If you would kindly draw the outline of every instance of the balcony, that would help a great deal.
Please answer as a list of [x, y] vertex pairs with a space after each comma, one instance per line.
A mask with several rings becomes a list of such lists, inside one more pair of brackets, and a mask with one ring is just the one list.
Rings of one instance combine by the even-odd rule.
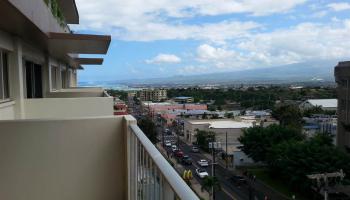
[[61, 119], [29, 120], [18, 120], [0, 121], [1, 130], [0, 135], [0, 193], [1, 199], [14, 200], [25, 199], [29, 200], [44, 199], [58, 200], [79, 199], [89, 200], [142, 199], [175, 199], [175, 197], [194, 200], [198, 198], [137, 126], [135, 120], [131, 116], [119, 117], [106, 117]]
[[51, 92], [46, 96], [49, 98], [70, 98], [89, 97], [110, 97], [103, 88], [97, 87], [73, 87], [71, 88], [67, 88], [58, 90]]
[[113, 108], [114, 103], [113, 101], [113, 97], [111, 97], [101, 88], [96, 87], [86, 88], [80, 88], [71, 88], [63, 89], [48, 93], [47, 98], [24, 99], [24, 114], [23, 118], [26, 119], [64, 118], [81, 117], [112, 116], [114, 111]]

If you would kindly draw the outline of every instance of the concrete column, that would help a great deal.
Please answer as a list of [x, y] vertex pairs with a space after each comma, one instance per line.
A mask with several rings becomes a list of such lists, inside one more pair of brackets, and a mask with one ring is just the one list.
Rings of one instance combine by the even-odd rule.
[[51, 90], [51, 75], [50, 77], [51, 67], [49, 55], [46, 55], [45, 58], [45, 62], [42, 67], [42, 74], [43, 94], [43, 98], [46, 98]]
[[9, 81], [11, 97], [15, 100], [15, 118], [17, 119], [21, 119], [25, 118], [25, 113], [24, 100], [25, 96], [24, 81], [24, 66], [22, 53], [22, 42], [20, 38], [15, 37], [13, 43], [14, 41], [14, 50], [13, 52], [9, 54], [9, 69], [10, 77]]
[[62, 69], [62, 64], [60, 63], [58, 63], [58, 67], [57, 82], [57, 90], [58, 90], [62, 89], [62, 71], [61, 73]]

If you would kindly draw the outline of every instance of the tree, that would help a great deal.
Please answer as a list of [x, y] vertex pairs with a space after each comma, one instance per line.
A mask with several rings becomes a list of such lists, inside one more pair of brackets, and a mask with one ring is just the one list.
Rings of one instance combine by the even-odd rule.
[[143, 119], [138, 120], [138, 125], [140, 128], [145, 134], [154, 145], [157, 141], [157, 136], [156, 127], [154, 123], [151, 119], [152, 118], [147, 117], [145, 118], [141, 118]]
[[225, 115], [226, 118], [232, 118], [233, 117], [233, 113], [231, 112], [226, 112]]
[[196, 137], [197, 145], [202, 149], [208, 152], [209, 150], [209, 142], [215, 141], [215, 134], [214, 132], [210, 132], [196, 129], [198, 130], [195, 131], [197, 132], [195, 136]]
[[311, 117], [311, 115], [316, 114], [323, 114], [324, 112], [321, 106], [316, 106], [314, 107], [313, 107], [303, 111], [303, 116], [307, 117]]
[[273, 145], [276, 145], [285, 141], [292, 140], [292, 139], [298, 141], [304, 139], [304, 135], [299, 131], [293, 128], [283, 126], [274, 124], [265, 128], [259, 126], [246, 129], [243, 131], [243, 135], [238, 138], [239, 142], [243, 144], [242, 148], [243, 152], [250, 156], [253, 160], [265, 162], [267, 153], [271, 149]]
[[212, 119], [219, 119], [219, 115], [217, 114], [213, 114], [212, 117]]
[[293, 189], [300, 190], [310, 190], [311, 182], [307, 179], [306, 175], [318, 173], [333, 172], [343, 169], [346, 174], [350, 173], [350, 157], [344, 152], [335, 147], [332, 143], [332, 138], [326, 134], [317, 134], [316, 136], [306, 140], [301, 141], [291, 140], [280, 143], [272, 147], [269, 151], [267, 157], [267, 161], [270, 171], [276, 176], [286, 181]]
[[202, 192], [204, 189], [208, 191], [210, 196], [210, 200], [211, 198], [212, 200], [213, 192], [221, 190], [221, 186], [219, 180], [214, 176], [208, 176], [204, 178], [203, 183], [201, 188]]
[[300, 110], [297, 106], [293, 105], [282, 105], [284, 106], [277, 107], [277, 108], [273, 110], [272, 114], [275, 118], [279, 120], [281, 125], [283, 126], [287, 126], [295, 128], [301, 130], [302, 126], [302, 114]]
[[202, 116], [202, 119], [207, 119], [208, 117], [207, 113], [205, 111]]

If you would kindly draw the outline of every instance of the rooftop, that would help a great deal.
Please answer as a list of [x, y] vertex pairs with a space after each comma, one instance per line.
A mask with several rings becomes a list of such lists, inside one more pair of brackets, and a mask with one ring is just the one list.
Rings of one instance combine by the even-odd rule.
[[325, 108], [330, 107], [337, 107], [337, 99], [309, 99], [306, 101], [315, 106], [321, 106]]
[[209, 124], [209, 128], [219, 129], [226, 128], [238, 129], [239, 128], [246, 128], [253, 127], [253, 123], [251, 122], [243, 121], [225, 120], [189, 120], [188, 122], [195, 125], [208, 124]]

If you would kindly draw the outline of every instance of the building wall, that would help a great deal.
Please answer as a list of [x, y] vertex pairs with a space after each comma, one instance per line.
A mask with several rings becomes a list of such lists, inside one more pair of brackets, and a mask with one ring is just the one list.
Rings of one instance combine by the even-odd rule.
[[[42, 66], [42, 85], [43, 97], [49, 97], [50, 92], [52, 91], [51, 76], [51, 71], [49, 66], [52, 64], [59, 66], [60, 68], [67, 67], [64, 64], [47, 55], [44, 51], [29, 43], [17, 37], [0, 30], [0, 49], [7, 52], [8, 56], [9, 82], [10, 99], [9, 99], [11, 106], [7, 101], [3, 103], [0, 103], [0, 119], [18, 119], [25, 118], [25, 107], [24, 101], [26, 97], [25, 65], [25, 61], [30, 61]], [[57, 85], [60, 86], [62, 81], [61, 74], [62, 73], [58, 73], [58, 81]], [[72, 81], [73, 86], [76, 80]], [[76, 74], [71, 76], [76, 78]], [[20, 4], [24, 1], [18, 1]]]
[[335, 73], [335, 80], [337, 84], [338, 109], [337, 110], [338, 119], [337, 132], [337, 145], [342, 148], [346, 148], [349, 149], [350, 147], [350, 130], [347, 130], [345, 127], [350, 124], [350, 62], [342, 62], [344, 63], [339, 63], [335, 68], [334, 75]]
[[195, 138], [196, 133], [196, 129], [201, 130], [214, 132], [215, 134], [216, 140], [217, 142], [221, 142], [222, 146], [226, 144], [226, 132], [227, 134], [227, 140], [229, 145], [239, 145], [238, 139], [242, 134], [242, 129], [238, 128], [209, 128], [209, 124], [192, 124], [185, 120], [184, 125], [184, 133], [187, 141], [191, 142], [189, 143], [196, 142], [196, 136]]
[[163, 89], [147, 89], [139, 91], [139, 94], [141, 101], [160, 101], [166, 99], [167, 99], [167, 91]]
[[36, 200], [40, 199], [61, 200], [75, 200], [79, 199], [90, 200], [104, 200], [127, 199], [126, 176], [126, 156], [125, 136], [126, 132], [123, 129], [123, 118], [119, 117], [112, 117], [111, 118], [56, 120], [42, 120], [0, 121], [1, 130], [0, 133], [0, 199], [13, 200]]

